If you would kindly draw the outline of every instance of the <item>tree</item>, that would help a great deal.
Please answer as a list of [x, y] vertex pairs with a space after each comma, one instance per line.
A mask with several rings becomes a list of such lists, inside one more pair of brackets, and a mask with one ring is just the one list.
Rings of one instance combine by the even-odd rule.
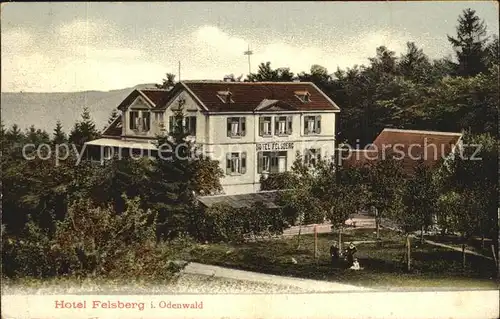
[[318, 180], [319, 187], [313, 188], [313, 193], [318, 195], [326, 213], [326, 217], [331, 223], [333, 228], [338, 229], [338, 247], [342, 253], [342, 233], [345, 222], [351, 215], [357, 213], [359, 209], [365, 205], [366, 193], [365, 185], [362, 183], [355, 182], [357, 172], [356, 168], [336, 167], [330, 164], [330, 169], [326, 170], [323, 168], [319, 170], [318, 175], [321, 176]]
[[175, 84], [175, 75], [171, 73], [166, 73], [166, 78], [164, 78], [162, 84], [155, 84], [156, 88], [168, 90], [172, 88]]
[[107, 205], [97, 205], [88, 199], [80, 199], [72, 203], [64, 219], [57, 223], [53, 233], [47, 231], [31, 220], [27, 223], [22, 236], [9, 238], [7, 249], [3, 251], [2, 263], [7, 266], [7, 276], [24, 276], [42, 277], [68, 275], [72, 276], [123, 279], [138, 279], [153, 282], [163, 281], [167, 282], [183, 267], [168, 261], [172, 260], [184, 245], [157, 245], [158, 239], [155, 232], [156, 212], [140, 208], [140, 198], [131, 199], [125, 198], [126, 209], [119, 214]]
[[407, 50], [406, 54], [402, 55], [399, 60], [397, 67], [400, 74], [406, 78], [418, 82], [424, 82], [428, 78], [428, 74], [431, 68], [431, 65], [429, 59], [423, 52], [423, 50], [418, 48], [414, 42], [407, 42]]
[[66, 134], [63, 130], [63, 128], [60, 120], [58, 120], [56, 124], [56, 126], [53, 133], [52, 143], [55, 145], [62, 144], [66, 143], [68, 139]]
[[206, 194], [219, 193], [222, 189], [219, 179], [224, 175], [217, 162], [207, 158], [200, 158], [195, 144], [188, 139], [189, 133], [187, 129], [183, 124], [184, 120], [183, 100], [179, 100], [178, 105], [174, 110], [174, 124], [172, 130], [166, 135], [157, 136], [157, 141], [159, 156], [158, 160], [154, 161], [151, 173], [151, 197], [152, 206], [159, 212], [159, 230], [162, 235], [169, 238], [178, 236], [189, 231], [192, 226], [189, 222], [196, 222], [193, 217], [197, 212], [195, 197], [201, 193]]
[[26, 138], [26, 143], [31, 143], [37, 146], [41, 144], [47, 144], [50, 142], [50, 138], [47, 132], [42, 130], [38, 129], [35, 128], [33, 124], [26, 130], [25, 134]]
[[381, 239], [380, 238], [379, 230], [381, 221], [384, 216], [393, 216], [398, 214], [401, 207], [402, 189], [403, 191], [405, 182], [400, 161], [394, 159], [389, 156], [388, 158], [375, 161], [375, 163], [371, 165], [369, 172], [368, 181], [369, 202], [376, 210], [376, 214], [375, 218], [376, 224], [376, 232], [377, 240]]
[[437, 204], [439, 196], [439, 190], [435, 179], [433, 170], [422, 162], [415, 168], [415, 175], [407, 182], [403, 197], [403, 202], [406, 208], [400, 211], [403, 215], [397, 216], [396, 220], [400, 220], [402, 228], [407, 232], [420, 230], [420, 236], [421, 244], [424, 244], [424, 230], [431, 226], [437, 213]]
[[309, 168], [304, 163], [301, 155], [298, 152], [296, 158], [292, 166], [292, 173], [296, 176], [288, 181], [293, 182], [289, 184], [288, 189], [281, 193], [278, 200], [283, 211], [283, 215], [291, 225], [299, 223], [299, 232], [297, 238], [297, 249], [300, 249], [302, 227], [304, 224], [311, 223], [323, 222], [325, 217], [324, 211], [319, 199], [312, 193], [313, 181], [313, 176]]
[[464, 146], [451, 165], [452, 174], [450, 176], [451, 189], [455, 190], [460, 193], [465, 192], [468, 194], [473, 194], [477, 211], [475, 212], [476, 218], [476, 222], [474, 232], [482, 238], [483, 244], [485, 236], [492, 238], [496, 237], [498, 231], [494, 225], [497, 218], [497, 207], [496, 203], [497, 199], [498, 186], [496, 177], [489, 172], [498, 170], [498, 140], [488, 134], [473, 135], [469, 132], [465, 132], [463, 139]]
[[458, 19], [458, 25], [456, 28], [457, 36], [453, 37], [448, 35], [448, 39], [455, 50], [457, 60], [456, 69], [457, 74], [463, 76], [473, 76], [479, 73], [486, 71], [485, 46], [488, 39], [486, 30], [486, 26], [482, 20], [477, 16], [475, 11], [469, 8], [464, 10]]
[[116, 110], [118, 109], [113, 108], [111, 112], [108, 120], [107, 123], [108, 126], [112, 124], [114, 121], [119, 115], [118, 111]]
[[81, 116], [82, 119], [76, 123], [70, 133], [69, 138], [69, 142], [74, 143], [80, 150], [86, 142], [99, 138], [100, 132], [96, 128], [95, 124], [92, 119], [88, 108], [85, 107]]
[[498, 35], [493, 35], [492, 39], [487, 45], [485, 50], [487, 67], [490, 69], [496, 65], [498, 69], [499, 53], [499, 39]]
[[376, 49], [376, 57], [372, 58], [368, 58], [371, 63], [371, 69], [376, 72], [386, 73], [388, 74], [395, 75], [397, 71], [396, 64], [397, 66], [397, 59], [395, 56], [395, 52], [390, 50], [386, 46], [381, 46]]
[[247, 81], [252, 82], [261, 82], [265, 81], [276, 82], [292, 82], [294, 75], [289, 68], [280, 68], [273, 70], [271, 66], [271, 61], [266, 63], [261, 63], [258, 68], [258, 73], [252, 73], [247, 76]]

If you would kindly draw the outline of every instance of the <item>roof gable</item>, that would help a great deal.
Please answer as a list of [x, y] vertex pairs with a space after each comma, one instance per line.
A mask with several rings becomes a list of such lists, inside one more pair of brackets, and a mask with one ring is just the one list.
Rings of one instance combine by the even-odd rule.
[[136, 97], [136, 99], [125, 109], [151, 109], [152, 107], [152, 106], [145, 98], [140, 95]]
[[150, 108], [155, 108], [160, 105], [169, 92], [168, 90], [158, 89], [135, 89], [122, 101], [118, 107], [119, 110], [123, 111], [125, 110], [140, 97], [145, 104]]

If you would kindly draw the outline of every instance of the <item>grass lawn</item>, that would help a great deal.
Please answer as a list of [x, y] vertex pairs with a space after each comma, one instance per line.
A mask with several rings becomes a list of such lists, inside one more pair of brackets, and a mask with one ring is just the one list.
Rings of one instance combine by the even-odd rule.
[[[404, 238], [395, 232], [383, 229], [381, 233], [383, 241], [380, 248], [375, 244], [358, 244], [357, 257], [363, 270], [358, 271], [334, 268], [330, 265], [329, 248], [331, 243], [338, 238], [336, 233], [318, 235], [318, 246], [319, 256], [317, 260], [313, 256], [314, 240], [313, 235], [301, 235], [301, 248], [297, 250], [297, 237], [239, 244], [212, 244], [198, 247], [191, 252], [191, 261], [265, 273], [288, 276], [332, 281], [374, 288], [441, 288], [445, 289], [468, 288], [485, 288], [494, 289], [498, 287], [494, 279], [495, 266], [493, 262], [481, 257], [470, 255], [466, 257], [467, 267], [463, 271], [461, 264], [461, 253], [427, 244], [422, 245], [414, 238], [412, 242], [412, 260], [413, 270], [408, 274], [403, 263], [404, 249]], [[373, 240], [374, 236], [373, 230], [353, 229], [343, 234], [343, 242]], [[292, 256], [298, 264], [291, 263]]]

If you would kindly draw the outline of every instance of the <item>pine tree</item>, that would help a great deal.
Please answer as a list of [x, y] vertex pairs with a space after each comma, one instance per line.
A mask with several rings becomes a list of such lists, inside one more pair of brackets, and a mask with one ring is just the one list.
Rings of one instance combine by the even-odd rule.
[[[200, 222], [192, 219], [196, 209], [195, 196], [202, 192], [206, 194], [215, 193], [222, 190], [219, 179], [223, 176], [223, 172], [219, 167], [218, 163], [207, 158], [195, 158], [196, 145], [187, 139], [189, 133], [184, 126], [183, 100], [180, 100], [178, 105], [174, 110], [174, 124], [171, 131], [166, 135], [158, 136], [159, 159], [155, 161], [151, 179], [152, 183], [151, 194], [152, 205], [159, 214], [159, 230], [164, 237], [172, 238], [191, 229], [193, 223]], [[200, 176], [210, 175], [207, 179]]]
[[20, 143], [22, 142], [24, 138], [24, 134], [23, 133], [17, 124], [13, 124], [11, 128], [6, 132], [6, 140], [13, 143]]
[[418, 48], [414, 42], [407, 42], [407, 50], [406, 54], [402, 55], [399, 60], [398, 67], [399, 73], [409, 80], [420, 81], [425, 79], [428, 75], [431, 65], [429, 59], [423, 52], [423, 50]]
[[89, 111], [87, 107], [85, 107], [83, 112], [81, 116], [82, 120], [76, 123], [75, 124], [69, 136], [69, 141], [75, 145], [80, 148], [87, 142], [95, 139], [100, 136], [100, 132], [96, 128], [95, 124], [92, 119]]
[[112, 109], [114, 110], [112, 110], [109, 118], [107, 124], [108, 126], [112, 124], [114, 121], [119, 115], [118, 111], [114, 108]]
[[397, 59], [395, 56], [395, 52], [390, 50], [386, 46], [381, 46], [376, 49], [376, 58], [369, 58], [371, 65], [372, 69], [377, 73], [396, 74], [396, 67]]
[[458, 26], [456, 27], [457, 37], [452, 37], [448, 35], [448, 39], [455, 51], [458, 62], [456, 65], [456, 71], [459, 76], [473, 76], [486, 70], [486, 56], [485, 48], [487, 40], [488, 40], [485, 23], [476, 14], [475, 10], [469, 8], [463, 11], [462, 15], [458, 18]]
[[60, 120], [58, 120], [56, 124], [56, 126], [54, 130], [53, 135], [52, 143], [57, 145], [58, 144], [62, 144], [66, 143], [68, 139], [66, 134], [63, 130]]
[[45, 131], [44, 130], [36, 129], [34, 125], [31, 125], [26, 131], [25, 135], [26, 137], [26, 143], [31, 143], [37, 145], [43, 144], [44, 143], [49, 144], [50, 140], [49, 134]]

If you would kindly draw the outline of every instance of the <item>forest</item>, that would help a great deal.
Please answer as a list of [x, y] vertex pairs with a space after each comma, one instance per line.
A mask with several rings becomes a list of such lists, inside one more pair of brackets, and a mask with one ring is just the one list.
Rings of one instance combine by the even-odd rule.
[[[294, 170], [262, 181], [263, 189], [286, 189], [282, 197], [283, 209], [271, 212], [260, 205], [240, 211], [219, 207], [207, 211], [198, 206], [194, 196], [218, 191], [223, 173], [216, 162], [209, 158], [164, 161], [116, 159], [101, 165], [84, 160], [76, 165], [77, 159], [71, 154], [59, 164], [54, 158], [27, 160], [23, 157], [23, 146], [27, 144], [57, 146], [68, 142], [81, 149], [85, 142], [98, 138], [100, 133], [87, 109], [67, 135], [59, 123], [50, 134], [33, 126], [23, 132], [17, 125], [1, 127], [2, 249], [2, 274], [8, 278], [29, 277], [41, 278], [63, 276], [168, 279], [178, 271], [174, 263], [164, 263], [185, 253], [185, 249], [196, 242], [245, 240], [249, 235], [280, 234], [289, 224], [315, 222], [326, 218], [338, 226], [357, 208], [368, 205], [376, 207], [380, 213], [379, 218], [391, 218], [405, 233], [437, 226], [459, 234], [465, 243], [472, 236], [495, 238], [497, 233], [498, 110], [499, 92], [498, 36], [487, 34], [485, 24], [472, 9], [465, 9], [457, 20], [456, 34], [447, 36], [455, 54], [452, 58], [430, 59], [416, 43], [408, 42], [406, 52], [400, 55], [383, 46], [374, 49], [374, 56], [365, 64], [331, 72], [315, 63], [309, 71], [294, 74], [287, 68], [272, 68], [270, 62], [260, 64], [257, 72], [248, 75], [245, 81], [291, 81], [295, 78], [313, 82], [340, 106], [337, 141], [363, 145], [371, 142], [382, 129], [387, 127], [464, 133], [464, 144], [481, 144], [481, 161], [456, 160], [445, 170], [433, 170], [419, 166], [411, 178], [403, 177], [397, 162], [389, 159], [369, 168], [351, 169], [335, 167], [325, 161], [318, 162], [315, 175], [297, 160]], [[158, 136], [158, 143], [169, 143], [174, 147], [185, 142], [186, 132], [177, 129], [166, 136]], [[170, 73], [159, 87], [170, 87], [176, 81]], [[114, 110], [110, 122], [118, 115]], [[193, 144], [183, 151], [190, 152]]]

